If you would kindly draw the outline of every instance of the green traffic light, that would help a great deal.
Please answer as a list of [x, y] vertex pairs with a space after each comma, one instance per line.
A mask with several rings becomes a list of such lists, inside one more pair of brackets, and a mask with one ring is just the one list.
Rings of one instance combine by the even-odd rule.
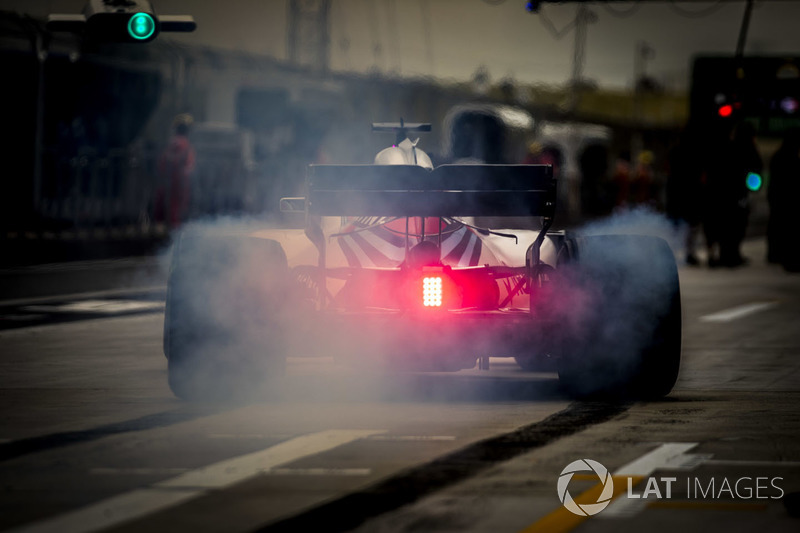
[[762, 183], [762, 179], [759, 174], [754, 172], [749, 172], [746, 178], [746, 182], [747, 188], [751, 191], [755, 192], [761, 189]]
[[129, 19], [128, 26], [128, 32], [131, 37], [137, 40], [145, 40], [151, 37], [155, 30], [155, 22], [152, 16], [146, 13], [141, 12], [135, 14]]

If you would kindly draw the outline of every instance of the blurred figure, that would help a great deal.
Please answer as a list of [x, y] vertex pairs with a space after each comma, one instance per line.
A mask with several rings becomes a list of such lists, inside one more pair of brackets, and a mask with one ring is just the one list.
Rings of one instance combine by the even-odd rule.
[[767, 193], [770, 210], [767, 233], [768, 261], [772, 263], [781, 263], [787, 270], [795, 272], [800, 271], [800, 243], [796, 237], [796, 232], [800, 225], [800, 213], [795, 206], [797, 198], [800, 198], [800, 129], [792, 129], [787, 134], [781, 146], [770, 161], [770, 178]]
[[648, 150], [642, 150], [637, 157], [637, 164], [634, 170], [631, 182], [631, 189], [630, 191], [632, 196], [629, 200], [634, 204], [648, 204], [653, 203], [653, 197], [652, 193], [654, 180], [654, 175], [652, 166], [654, 158], [654, 153]]
[[538, 142], [533, 142], [528, 145], [528, 150], [521, 164], [538, 164], [551, 165], [553, 170], [553, 178], [558, 179], [562, 164], [562, 160], [560, 152], [557, 147], [551, 146], [544, 146]]
[[159, 217], [157, 212], [157, 219], [165, 219], [171, 229], [175, 229], [184, 221], [188, 211], [190, 196], [190, 179], [195, 163], [195, 152], [188, 138], [189, 131], [193, 120], [190, 114], [180, 114], [173, 121], [173, 135], [158, 161], [158, 173], [161, 185], [157, 193], [157, 205], [166, 216]]
[[676, 226], [686, 226], [685, 255], [685, 262], [690, 265], [698, 265], [699, 261], [695, 253], [697, 236], [702, 218], [703, 176], [703, 169], [699, 143], [694, 129], [690, 125], [680, 137], [678, 142], [670, 151], [668, 161], [669, 168], [666, 187], [666, 202], [667, 214]]
[[[740, 123], [734, 130], [732, 138], [726, 135], [720, 135], [712, 148], [706, 166], [706, 191], [707, 203], [706, 216], [703, 222], [709, 254], [709, 265], [734, 267], [746, 264], [746, 259], [741, 256], [740, 247], [744, 237], [749, 215], [749, 193], [746, 182], [748, 173], [753, 172], [761, 174], [762, 163], [755, 144], [755, 128], [749, 123]], [[719, 255], [715, 255], [715, 245], [719, 246]]]
[[534, 141], [529, 144], [526, 155], [523, 159], [522, 164], [545, 164], [541, 162], [543, 155], [543, 149], [542, 145], [538, 142]]
[[629, 201], [631, 172], [630, 163], [630, 153], [626, 151], [620, 153], [615, 162], [612, 178], [613, 185], [616, 192], [616, 196], [615, 207], [621, 207], [627, 206]]
[[608, 151], [605, 146], [598, 144], [591, 144], [584, 149], [579, 158], [579, 164], [581, 175], [581, 204], [583, 213], [587, 215], [594, 216], [601, 214], [602, 210], [602, 202], [601, 198], [600, 187], [606, 179], [608, 171]]

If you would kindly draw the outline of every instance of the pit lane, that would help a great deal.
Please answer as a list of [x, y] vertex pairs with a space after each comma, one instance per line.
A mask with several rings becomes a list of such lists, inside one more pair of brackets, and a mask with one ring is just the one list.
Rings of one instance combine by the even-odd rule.
[[[167, 389], [158, 312], [21, 328], [2, 332], [0, 477], [4, 487], [0, 528], [56, 528], [60, 531], [120, 530], [237, 531], [303, 529], [420, 530], [533, 531], [561, 507], [555, 485], [562, 468], [575, 459], [593, 458], [614, 472], [666, 443], [697, 443], [689, 453], [712, 457], [690, 471], [701, 478], [782, 475], [787, 496], [800, 490], [798, 435], [800, 431], [798, 331], [800, 280], [762, 262], [763, 246], [754, 240], [745, 247], [754, 264], [741, 270], [681, 269], [684, 314], [684, 363], [677, 389], [665, 401], [611, 406], [576, 403], [562, 395], [552, 375], [523, 373], [512, 363], [493, 359], [490, 371], [469, 370], [454, 374], [379, 374], [335, 365], [330, 361], [292, 357], [284, 386], [247, 405], [186, 404], [174, 399]], [[798, 525], [782, 500], [692, 502], [684, 496], [673, 501], [649, 501], [634, 513], [589, 517], [578, 523], [555, 520], [560, 530], [634, 531], [675, 529], [714, 531], [751, 530], [757, 527], [794, 531]], [[170, 505], [139, 504], [140, 513], [105, 522], [122, 512], [116, 501], [130, 502], [132, 493]], [[728, 320], [702, 319], [759, 302], [771, 305]], [[284, 453], [283, 447], [295, 451], [254, 467], [241, 464], [244, 457]], [[244, 470], [228, 484], [213, 470], [220, 465]], [[166, 490], [175, 480], [207, 473], [188, 484]], [[334, 445], [305, 448], [308, 439]], [[77, 513], [95, 510], [99, 519]], [[662, 466], [657, 475], [674, 472]]]

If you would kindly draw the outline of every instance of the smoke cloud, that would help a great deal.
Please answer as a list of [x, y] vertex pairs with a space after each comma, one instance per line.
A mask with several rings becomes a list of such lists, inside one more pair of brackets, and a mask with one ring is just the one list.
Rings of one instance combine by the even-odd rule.
[[[165, 329], [165, 349], [170, 357], [171, 384], [178, 395], [203, 400], [258, 397], [276, 399], [321, 397], [323, 389], [338, 397], [392, 399], [404, 397], [451, 399], [473, 394], [488, 399], [525, 396], [531, 379], [518, 374], [519, 383], [494, 386], [484, 383], [473, 373], [419, 375], [414, 369], [428, 370], [469, 368], [478, 356], [514, 356], [481, 339], [480, 327], [473, 335], [460, 339], [436, 334], [440, 325], [419, 323], [416, 327], [402, 327], [389, 321], [378, 326], [362, 322], [363, 318], [352, 314], [349, 326], [333, 325], [314, 314], [315, 280], [290, 273], [286, 257], [298, 252], [252, 234], [274, 224], [262, 219], [220, 218], [189, 223], [177, 238], [173, 249]], [[636, 209], [593, 222], [575, 231], [579, 242], [578, 260], [558, 269], [543, 292], [534, 330], [511, 333], [526, 352], [589, 361], [591, 381], [621, 382], [644, 351], [648, 351], [673, 303], [671, 299], [677, 283], [673, 253], [655, 236], [678, 247], [681, 233], [664, 217], [648, 209]], [[284, 237], [314, 249], [300, 229], [276, 230]], [[554, 381], [540, 383], [534, 395], [555, 393]], [[321, 364], [322, 373], [309, 372], [312, 361]], [[285, 378], [284, 356], [289, 356], [289, 376]], [[414, 346], [426, 348], [414, 354]]]
[[555, 314], [563, 326], [562, 356], [572, 377], [570, 386], [578, 392], [594, 392], [600, 384], [619, 384], [612, 393], [626, 394], [632, 392], [626, 383], [631, 382], [636, 394], [658, 396], [671, 388], [677, 369], [676, 351], [680, 350], [680, 303], [678, 279], [673, 250], [680, 247], [684, 235], [666, 217], [646, 208], [619, 212], [603, 220], [595, 221], [577, 230], [577, 258], [562, 270], [553, 289], [552, 301], [559, 302]]

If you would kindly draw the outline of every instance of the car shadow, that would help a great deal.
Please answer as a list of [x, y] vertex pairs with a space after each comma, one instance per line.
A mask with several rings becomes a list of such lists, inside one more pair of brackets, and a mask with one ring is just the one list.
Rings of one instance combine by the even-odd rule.
[[571, 399], [560, 386], [557, 375], [553, 372], [525, 372], [512, 362], [493, 365], [488, 371], [474, 369], [457, 372], [408, 372], [358, 368], [323, 363], [319, 369], [311, 369], [304, 363], [299, 370], [289, 365], [286, 376], [266, 385], [257, 398], [261, 401], [312, 402], [357, 402], [370, 401], [393, 402], [440, 402], [447, 403], [470, 402], [524, 402], [563, 401]]

